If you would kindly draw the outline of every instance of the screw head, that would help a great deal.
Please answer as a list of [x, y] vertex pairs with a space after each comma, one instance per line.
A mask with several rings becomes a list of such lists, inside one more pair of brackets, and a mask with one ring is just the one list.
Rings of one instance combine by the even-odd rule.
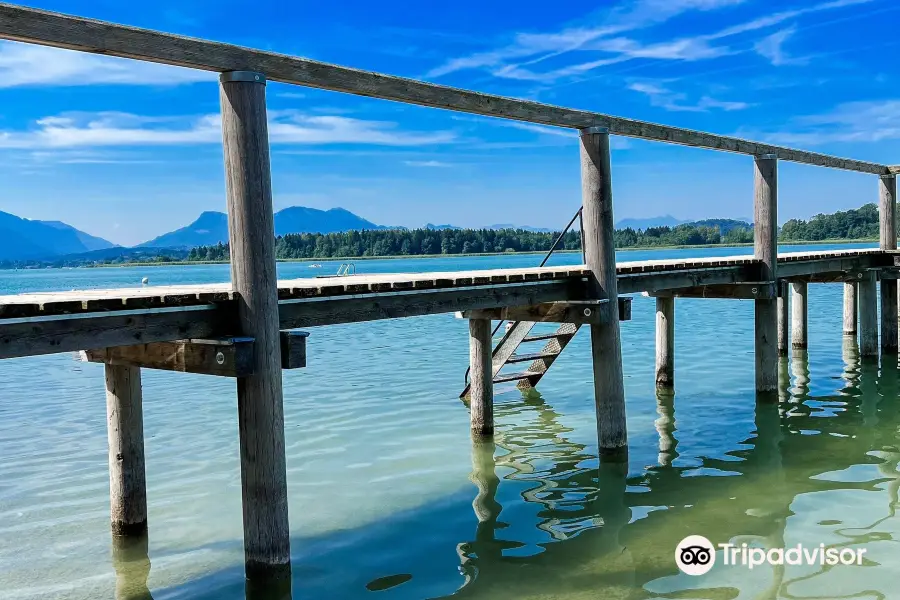
[[592, 312], [593, 311], [589, 308], [586, 308], [583, 310], [584, 316], [588, 317], [591, 316]]
[[218, 352], [215, 358], [218, 365], [223, 365], [225, 362], [225, 357], [223, 353], [222, 352]]
[[758, 288], [754, 287], [752, 288], [751, 289], [751, 293], [755, 295], [758, 294]]

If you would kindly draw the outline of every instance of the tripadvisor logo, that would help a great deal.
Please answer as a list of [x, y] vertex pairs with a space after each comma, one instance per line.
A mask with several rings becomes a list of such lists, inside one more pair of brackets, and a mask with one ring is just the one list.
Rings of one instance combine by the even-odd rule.
[[675, 556], [676, 563], [680, 570], [686, 574], [694, 576], [702, 575], [706, 573], [712, 568], [715, 563], [716, 556], [714, 546], [707, 538], [697, 535], [692, 535], [683, 539], [678, 545], [676, 549]]
[[[839, 564], [846, 565], [862, 565], [863, 556], [866, 552], [866, 548], [826, 548], [824, 544], [809, 548], [799, 544], [789, 548], [771, 548], [751, 547], [746, 544], [736, 545], [728, 543], [717, 545], [722, 554], [722, 564], [726, 566], [740, 565], [749, 569], [766, 564], [771, 565], [805, 565], [834, 566]], [[675, 559], [678, 568], [687, 575], [698, 576], [710, 572], [716, 561], [716, 547], [707, 538], [697, 535], [692, 535], [683, 539], [676, 548]]]

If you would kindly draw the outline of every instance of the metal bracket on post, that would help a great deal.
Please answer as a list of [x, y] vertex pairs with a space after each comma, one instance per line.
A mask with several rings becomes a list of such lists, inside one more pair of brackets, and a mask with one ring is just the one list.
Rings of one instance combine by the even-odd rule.
[[228, 71], [220, 74], [220, 82], [224, 83], [233, 82], [256, 82], [266, 86], [266, 78], [263, 73], [251, 71]]

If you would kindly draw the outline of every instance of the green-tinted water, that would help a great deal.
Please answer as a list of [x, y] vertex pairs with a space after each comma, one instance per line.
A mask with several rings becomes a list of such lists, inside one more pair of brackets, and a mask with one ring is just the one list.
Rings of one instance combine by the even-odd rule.
[[[653, 299], [635, 297], [632, 321], [622, 325], [631, 455], [627, 471], [598, 467], [588, 337], [579, 334], [540, 385], [540, 393], [524, 396], [511, 386], [497, 388], [497, 433], [493, 442], [473, 444], [468, 437], [468, 415], [457, 397], [467, 361], [467, 327], [449, 315], [312, 329], [309, 368], [285, 374], [285, 403], [295, 598], [436, 598], [454, 595], [475, 598], [891, 598], [900, 569], [895, 548], [900, 422], [897, 357], [861, 364], [855, 347], [841, 338], [841, 286], [810, 285], [810, 352], [783, 361], [781, 403], [757, 405], [753, 392], [752, 302], [682, 299], [676, 307], [676, 395], [657, 398], [653, 383]], [[102, 367], [59, 355], [0, 362], [0, 598], [113, 598], [118, 570], [119, 597], [244, 598], [237, 433], [233, 382], [201, 376], [145, 372], [145, 421], [150, 531], [148, 552], [112, 553], [108, 534], [105, 418]], [[703, 534], [714, 542], [866, 548], [863, 566], [716, 567], [699, 579], [680, 574], [673, 561], [676, 544], [688, 534]], [[146, 274], [154, 284], [226, 280], [227, 266], [0, 273], [0, 292], [134, 285]], [[364, 271], [484, 268], [533, 264], [534, 256], [361, 262]], [[619, 260], [665, 258], [678, 252], [623, 253]], [[296, 277], [313, 272], [303, 265], [281, 265], [282, 277]]]

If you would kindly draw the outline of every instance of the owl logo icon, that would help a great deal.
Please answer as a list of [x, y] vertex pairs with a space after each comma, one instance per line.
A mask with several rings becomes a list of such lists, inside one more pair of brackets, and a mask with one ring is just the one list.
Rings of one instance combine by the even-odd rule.
[[687, 575], [696, 576], [705, 574], [714, 566], [716, 554], [714, 546], [707, 538], [697, 535], [692, 535], [683, 539], [678, 545], [675, 552], [675, 561], [679, 569]]

